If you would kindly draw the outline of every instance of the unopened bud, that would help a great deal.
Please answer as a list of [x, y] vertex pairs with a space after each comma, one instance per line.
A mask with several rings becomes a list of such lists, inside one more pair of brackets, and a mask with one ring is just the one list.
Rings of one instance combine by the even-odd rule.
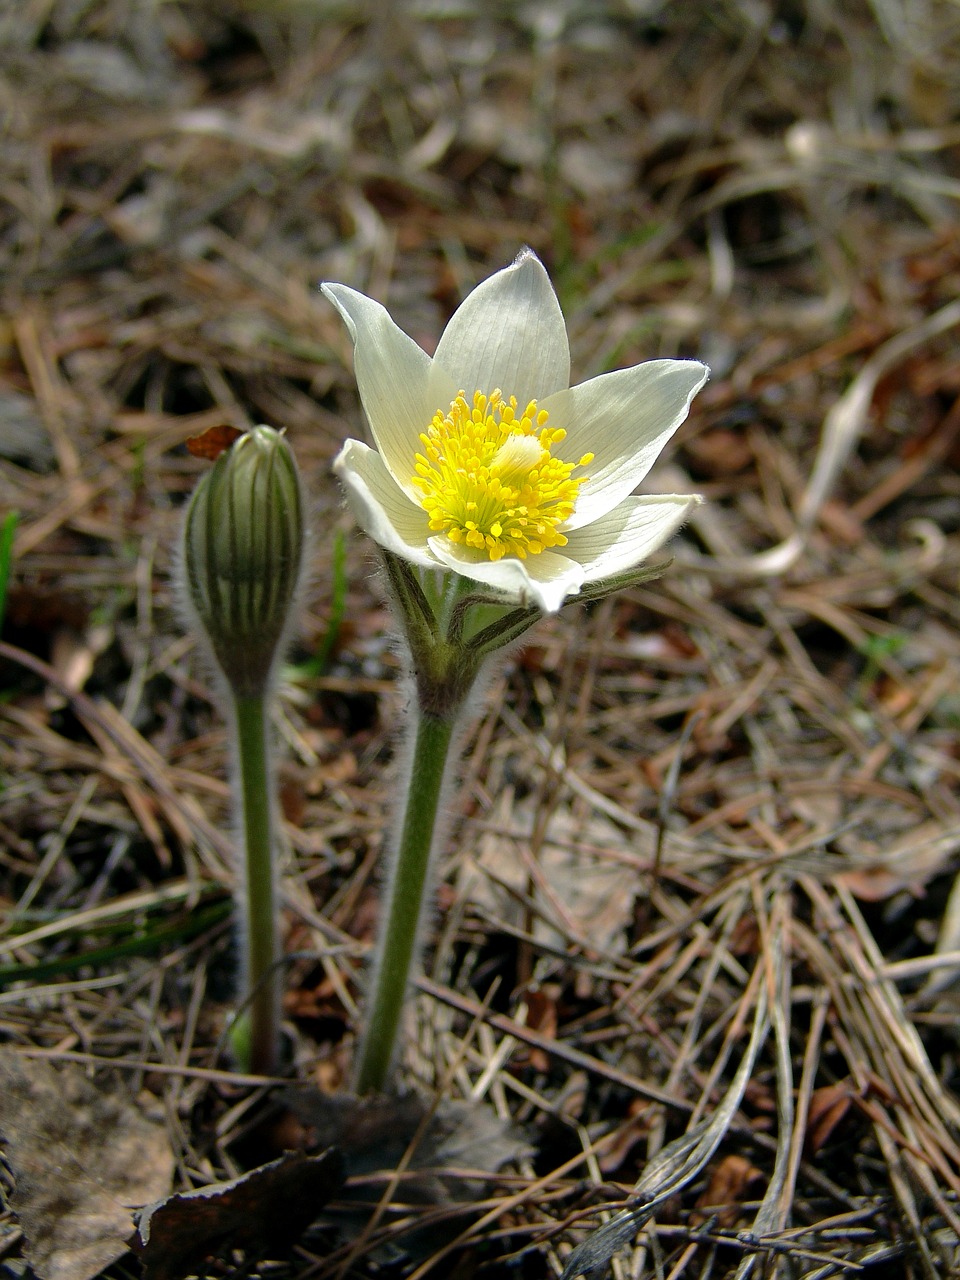
[[292, 616], [300, 575], [304, 537], [303, 506], [299, 476], [293, 454], [282, 434], [266, 426], [258, 426], [236, 440], [198, 484], [189, 505], [184, 530], [183, 564], [189, 603], [233, 692], [238, 696], [253, 696], [264, 692], [285, 631]]

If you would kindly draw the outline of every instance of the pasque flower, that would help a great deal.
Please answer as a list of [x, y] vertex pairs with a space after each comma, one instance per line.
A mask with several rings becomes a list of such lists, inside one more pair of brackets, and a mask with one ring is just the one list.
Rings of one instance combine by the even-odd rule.
[[343, 284], [323, 284], [323, 291], [344, 318], [355, 344], [355, 373], [376, 448], [349, 439], [334, 463], [358, 523], [383, 549], [422, 569], [444, 569], [475, 581], [504, 601], [552, 612], [591, 584], [616, 579], [646, 559], [674, 534], [700, 499], [693, 495], [631, 496], [687, 414], [691, 400], [709, 374], [697, 361], [659, 359], [602, 375], [571, 388], [568, 340], [560, 307], [545, 269], [533, 252], [526, 249], [511, 266], [494, 274], [471, 292], [446, 326], [432, 359], [394, 323], [382, 305]]
[[356, 378], [375, 446], [348, 440], [334, 464], [360, 526], [379, 544], [390, 596], [397, 610], [413, 692], [402, 806], [384, 894], [384, 918], [373, 969], [355, 1077], [358, 1093], [383, 1091], [389, 1078], [411, 965], [416, 953], [430, 866], [444, 832], [442, 798], [468, 721], [472, 696], [501, 654], [546, 613], [557, 611], [569, 596], [596, 598], [662, 570], [642, 563], [674, 533], [700, 499], [693, 495], [631, 496], [687, 413], [709, 371], [696, 361], [658, 360], [606, 374], [571, 388], [569, 348], [561, 309], [544, 267], [527, 249], [512, 264], [475, 288], [447, 324], [432, 359], [397, 327], [381, 304], [341, 284], [322, 286], [343, 317], [354, 341]]

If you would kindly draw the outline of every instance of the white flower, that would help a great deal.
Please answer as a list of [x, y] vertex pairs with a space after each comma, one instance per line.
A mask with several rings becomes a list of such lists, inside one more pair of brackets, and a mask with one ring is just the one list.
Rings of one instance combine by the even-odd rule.
[[348, 439], [334, 464], [359, 525], [382, 547], [423, 568], [450, 570], [486, 585], [507, 599], [554, 612], [585, 584], [620, 574], [643, 561], [677, 530], [700, 499], [694, 495], [630, 496], [688, 413], [690, 402], [709, 374], [699, 361], [654, 360], [569, 387], [569, 348], [562, 314], [546, 270], [528, 249], [511, 265], [473, 289], [447, 324], [432, 359], [395, 325], [382, 305], [345, 285], [325, 283], [321, 288], [343, 316], [355, 344], [355, 373], [376, 448]]

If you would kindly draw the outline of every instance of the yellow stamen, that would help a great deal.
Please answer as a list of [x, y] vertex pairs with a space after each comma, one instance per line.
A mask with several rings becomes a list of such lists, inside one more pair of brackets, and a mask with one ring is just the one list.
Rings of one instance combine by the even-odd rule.
[[420, 437], [424, 452], [417, 454], [413, 482], [421, 491], [431, 530], [444, 533], [454, 542], [483, 552], [494, 562], [507, 555], [523, 558], [567, 543], [559, 528], [573, 513], [580, 485], [586, 477], [572, 478], [572, 471], [593, 461], [593, 453], [584, 454], [576, 464], [551, 456], [551, 448], [565, 438], [565, 430], [547, 426], [548, 414], [532, 400], [518, 416], [516, 397], [505, 401], [499, 388], [488, 396], [477, 390], [470, 406], [461, 390], [446, 412], [438, 410], [427, 430]]

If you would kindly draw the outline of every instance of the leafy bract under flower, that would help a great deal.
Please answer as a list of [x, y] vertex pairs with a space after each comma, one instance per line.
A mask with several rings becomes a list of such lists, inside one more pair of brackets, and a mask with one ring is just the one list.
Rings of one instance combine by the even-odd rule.
[[697, 361], [654, 360], [569, 387], [569, 352], [562, 312], [544, 267], [528, 249], [514, 263], [483, 282], [465, 300], [447, 324], [432, 360], [395, 325], [381, 304], [346, 286], [326, 283], [322, 289], [339, 310], [354, 340], [357, 382], [376, 448], [348, 439], [335, 464], [358, 522], [382, 547], [423, 568], [446, 569], [483, 584], [504, 598], [552, 612], [587, 584], [625, 572], [648, 557], [677, 530], [700, 499], [694, 495], [630, 496], [688, 413], [690, 402], [709, 374]]

